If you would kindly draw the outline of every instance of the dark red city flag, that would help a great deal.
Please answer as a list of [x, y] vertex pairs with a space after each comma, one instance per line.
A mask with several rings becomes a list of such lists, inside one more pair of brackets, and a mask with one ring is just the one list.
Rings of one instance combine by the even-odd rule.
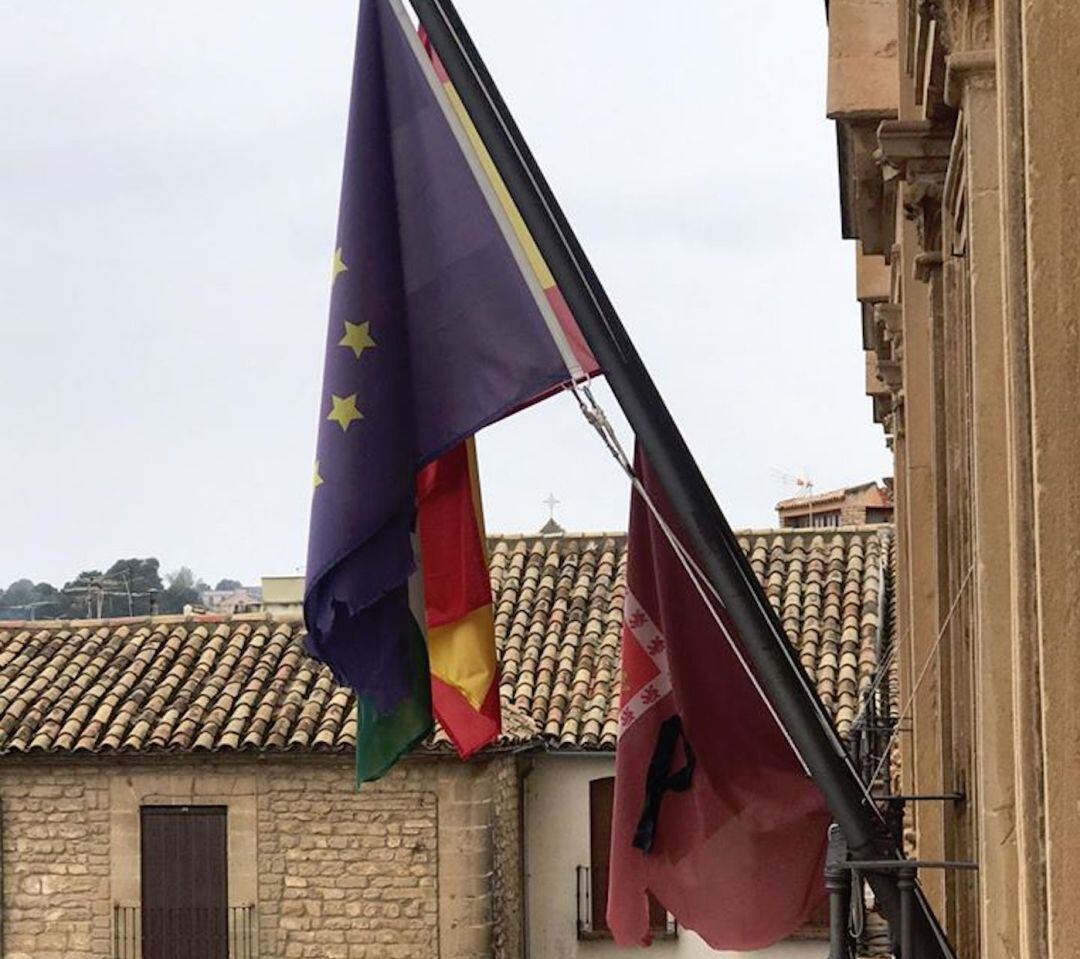
[[[622, 685], [607, 919], [618, 944], [629, 946], [650, 941], [649, 892], [686, 928], [697, 932], [715, 949], [742, 950], [761, 948], [785, 938], [805, 924], [824, 897], [823, 875], [829, 814], [824, 801], [735, 652], [739, 639], [721, 604], [694, 577], [676, 551], [642, 495], [635, 490], [631, 506], [628, 571], [622, 643]], [[657, 511], [683, 544], [662, 489], [639, 450], [635, 455], [635, 471]]]

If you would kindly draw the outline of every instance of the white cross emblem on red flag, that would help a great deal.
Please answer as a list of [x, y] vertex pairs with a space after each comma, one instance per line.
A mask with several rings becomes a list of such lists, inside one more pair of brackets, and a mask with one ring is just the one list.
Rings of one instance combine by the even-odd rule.
[[622, 663], [623, 679], [620, 700], [619, 735], [627, 730], [671, 691], [671, 680], [667, 654], [667, 644], [664, 636], [632, 594], [628, 593], [625, 602], [624, 613]]

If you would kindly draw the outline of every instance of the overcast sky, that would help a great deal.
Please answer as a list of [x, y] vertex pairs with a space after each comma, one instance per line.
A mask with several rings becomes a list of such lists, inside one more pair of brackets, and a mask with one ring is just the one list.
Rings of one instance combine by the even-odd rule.
[[[315, 432], [355, 20], [356, 0], [294, 0], [37, 2], [6, 0], [0, 17], [0, 586], [20, 576], [59, 582], [123, 556], [157, 555], [166, 570], [185, 564], [210, 581], [298, 570], [304, 561]], [[826, 29], [820, 0], [680, 0], [459, 0], [459, 8], [734, 526], [773, 525], [775, 501], [796, 491], [775, 475], [809, 473], [819, 490], [880, 477], [890, 461], [865, 399], [851, 247], [840, 240], [834, 132], [823, 116]], [[547, 494], [558, 496], [557, 519], [571, 531], [624, 529], [629, 492], [570, 399], [562, 396], [483, 433], [480, 449], [489, 530], [534, 532], [547, 519]]]

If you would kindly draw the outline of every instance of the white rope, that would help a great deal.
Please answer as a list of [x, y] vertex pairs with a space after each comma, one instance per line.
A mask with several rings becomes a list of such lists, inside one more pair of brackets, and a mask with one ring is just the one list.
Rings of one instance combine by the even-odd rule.
[[[713, 595], [723, 609], [724, 604], [687, 549], [663, 517], [644, 485], [636, 474], [609, 421], [587, 386], [581, 387], [576, 385], [571, 388], [587, 421], [595, 428], [618, 463], [630, 479], [635, 490], [641, 497], [675, 553], [713, 619], [719, 627], [728, 644], [767, 710], [808, 777], [812, 778], [809, 768], [766, 695], [753, 671], [729, 631], [724, 619], [711, 600], [709, 594]], [[588, 405], [582, 395], [588, 399]]]
[[[726, 607], [722, 598], [712, 585], [689, 551], [681, 542], [659, 512], [644, 485], [634, 472], [632, 463], [623, 448], [613, 427], [587, 384], [575, 384], [570, 387], [574, 393], [585, 418], [591, 423], [604, 440], [609, 450], [630, 480], [634, 488], [641, 496], [685, 567], [697, 577], [721, 607]], [[589, 402], [587, 406], [580, 394], [584, 394]]]
[[[888, 675], [898, 644], [893, 643], [890, 648], [873, 682], [864, 694], [857, 715], [852, 721], [852, 728], [856, 727], [864, 715], [872, 698]], [[906, 632], [902, 642], [906, 641], [908, 633]]]
[[972, 562], [954, 598], [948, 613], [939, 630], [936, 638], [919, 673], [913, 688], [897, 720], [878, 765], [871, 779], [871, 783], [875, 782], [889, 759], [902, 723], [912, 706], [915, 698], [940, 646], [942, 640], [974, 571], [975, 566]]

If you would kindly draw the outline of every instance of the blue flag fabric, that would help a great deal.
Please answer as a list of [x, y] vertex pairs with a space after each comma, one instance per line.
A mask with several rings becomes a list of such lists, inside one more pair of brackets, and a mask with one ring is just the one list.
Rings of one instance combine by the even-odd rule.
[[352, 687], [371, 716], [388, 716], [418, 690], [416, 628], [410, 627], [406, 585], [415, 565], [412, 543], [416, 470], [480, 429], [568, 381], [569, 374], [542, 307], [493, 200], [463, 148], [464, 142], [412, 27], [397, 0], [361, 0], [320, 417], [304, 607], [311, 653], [330, 664], [338, 680]]

